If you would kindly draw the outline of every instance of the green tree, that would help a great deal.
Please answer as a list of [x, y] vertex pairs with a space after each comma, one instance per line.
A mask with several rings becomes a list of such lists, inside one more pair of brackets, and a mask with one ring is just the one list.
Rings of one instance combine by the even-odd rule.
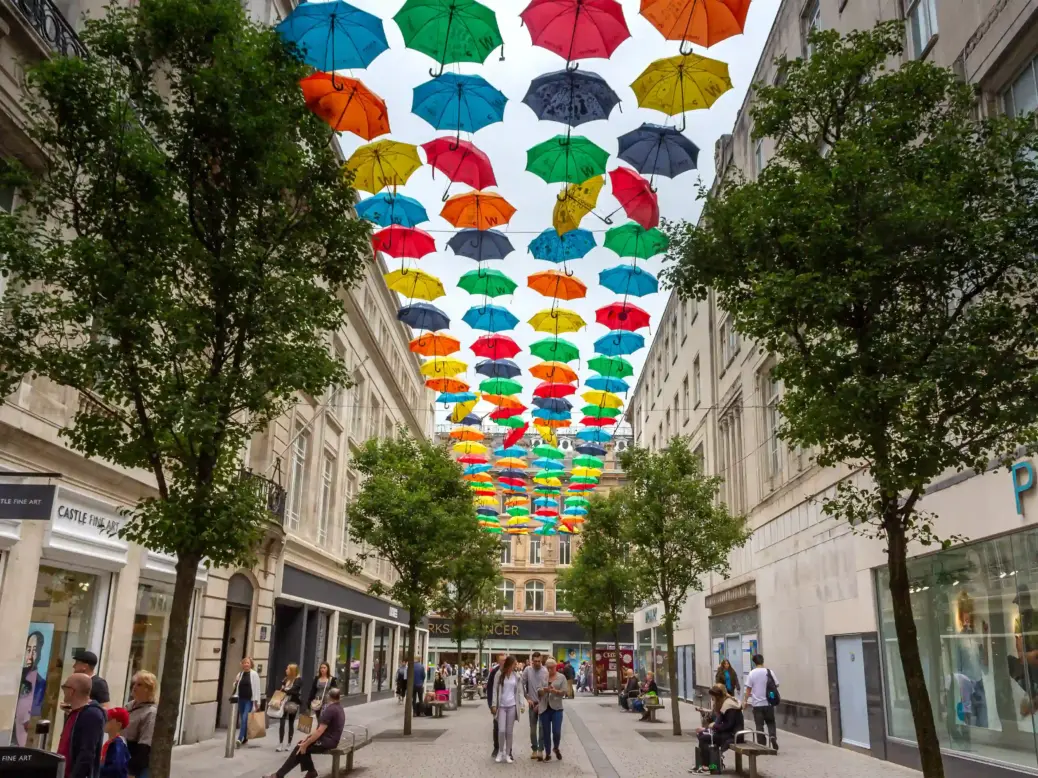
[[[569, 568], [559, 569], [556, 586], [557, 598], [560, 592], [564, 592], [565, 607], [573, 616], [575, 621], [587, 631], [591, 642], [592, 667], [594, 667], [593, 657], [599, 638], [605, 630], [605, 624], [608, 613], [606, 606], [601, 597], [597, 570], [592, 559], [583, 555], [581, 547]], [[592, 692], [597, 695], [597, 681], [592, 671]]]
[[816, 448], [818, 464], [863, 467], [872, 484], [844, 483], [824, 510], [885, 543], [895, 628], [925, 776], [943, 777], [943, 766], [912, 613], [907, 559], [909, 543], [938, 544], [932, 516], [918, 508], [928, 484], [947, 471], [982, 470], [993, 460], [1010, 461], [1019, 445], [1032, 443], [1038, 431], [1036, 348], [1038, 341], [1038, 135], [1032, 117], [975, 119], [975, 92], [950, 70], [912, 59], [891, 71], [887, 63], [902, 56], [903, 28], [896, 22], [842, 38], [834, 32], [815, 33], [811, 59], [780, 63], [787, 75], [781, 86], [755, 86], [754, 130], [778, 141], [771, 161], [754, 182], [732, 180], [707, 199], [701, 224], [671, 227], [675, 264], [667, 275], [683, 296], [699, 296], [710, 286], [742, 332], [779, 357], [774, 375], [784, 383], [782, 436], [793, 445]]
[[[372, 593], [390, 597], [408, 609], [407, 656], [409, 660], [407, 679], [407, 701], [413, 697], [416, 627], [429, 612], [448, 579], [453, 559], [460, 548], [468, 548], [481, 533], [470, 489], [462, 477], [462, 470], [445, 448], [404, 435], [398, 439], [369, 440], [355, 458], [355, 468], [365, 477], [361, 490], [348, 509], [351, 531], [372, 549], [365, 554], [385, 558], [399, 576], [391, 586], [379, 581], [370, 586]], [[406, 704], [404, 715], [404, 735], [411, 735], [412, 705]]]
[[674, 437], [666, 448], [656, 452], [636, 447], [627, 450], [620, 457], [629, 482], [618, 494], [626, 536], [631, 546], [629, 562], [642, 591], [650, 598], [661, 602], [667, 638], [667, 662], [674, 736], [682, 734], [676, 681], [677, 665], [674, 643], [674, 624], [690, 592], [703, 590], [702, 576], [711, 573], [727, 576], [729, 569], [729, 556], [732, 550], [742, 546], [748, 538], [744, 517], [733, 516], [717, 498], [723, 478], [704, 476], [699, 459], [691, 452], [686, 438]]
[[290, 409], [299, 391], [318, 396], [347, 378], [328, 348], [328, 333], [344, 325], [338, 290], [359, 278], [369, 251], [366, 227], [343, 214], [356, 195], [330, 152], [328, 129], [301, 104], [298, 82], [307, 72], [271, 29], [249, 22], [238, 0], [143, 0], [134, 8], [110, 8], [101, 20], [88, 21], [83, 36], [91, 57], [47, 59], [27, 72], [29, 133], [49, 162], [42, 173], [8, 169], [4, 176], [20, 185], [26, 204], [12, 216], [0, 215], [0, 269], [15, 280], [0, 309], [0, 369], [11, 382], [38, 375], [80, 391], [74, 422], [60, 432], [76, 451], [126, 468], [146, 470], [155, 481], [156, 495], [131, 508], [123, 537], [178, 558], [151, 763], [153, 778], [168, 777], [175, 724], [180, 703], [190, 604], [198, 565], [248, 565], [267, 518], [265, 495], [239, 473], [240, 454], [252, 436]]
[[497, 587], [502, 579], [498, 575], [491, 581], [485, 582], [473, 599], [471, 607], [471, 621], [477, 645], [477, 670], [479, 670], [482, 661], [487, 635], [491, 633], [494, 627], [503, 622], [500, 612], [504, 604], [502, 595]]

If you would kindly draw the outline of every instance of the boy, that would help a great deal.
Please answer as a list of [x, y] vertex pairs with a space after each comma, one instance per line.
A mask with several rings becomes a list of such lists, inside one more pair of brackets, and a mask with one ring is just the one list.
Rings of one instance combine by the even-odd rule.
[[108, 735], [108, 740], [102, 745], [100, 778], [127, 778], [130, 757], [127, 743], [121, 735], [122, 730], [129, 725], [129, 714], [125, 708], [117, 707], [108, 710], [105, 731]]

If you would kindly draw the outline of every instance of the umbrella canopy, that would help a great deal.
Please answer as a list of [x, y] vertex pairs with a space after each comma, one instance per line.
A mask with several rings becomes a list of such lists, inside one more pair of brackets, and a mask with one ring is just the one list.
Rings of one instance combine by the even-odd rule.
[[602, 471], [600, 468], [584, 466], [575, 466], [571, 474], [574, 477], [580, 478], [583, 477], [598, 478], [602, 475]]
[[612, 440], [612, 436], [611, 434], [599, 429], [585, 429], [577, 432], [577, 437], [582, 440], [595, 443], [604, 443]]
[[413, 93], [412, 112], [432, 125], [434, 129], [475, 132], [491, 124], [502, 121], [507, 97], [479, 75], [460, 75], [452, 73], [444, 74], [414, 88]]
[[520, 440], [529, 428], [529, 424], [525, 422], [520, 426], [510, 431], [505, 437], [503, 441], [505, 448], [513, 447], [513, 444]]
[[500, 360], [485, 360], [478, 363], [475, 369], [477, 373], [490, 377], [513, 378], [521, 375], [522, 370], [516, 363], [508, 359], [502, 359]]
[[517, 287], [517, 283], [499, 270], [481, 268], [466, 272], [459, 280], [457, 286], [471, 294], [489, 297], [495, 297], [513, 293]]
[[578, 184], [568, 184], [557, 198], [553, 208], [553, 226], [558, 234], [562, 235], [578, 229], [582, 219], [596, 207], [599, 195], [605, 183], [605, 176], [596, 176]]
[[451, 404], [452, 403], [467, 403], [478, 397], [474, 392], [462, 392], [460, 393], [442, 393], [438, 395], [435, 401], [437, 403]]
[[[357, 148], [345, 164], [346, 169], [354, 173], [354, 184], [357, 188], [374, 194], [387, 187], [402, 186], [422, 164], [418, 156], [416, 147], [410, 144], [384, 139]], [[326, 3], [314, 3], [313, 5], [323, 5]]]
[[479, 386], [480, 390], [486, 393], [505, 395], [512, 395], [519, 394], [522, 390], [522, 384], [512, 379], [496, 378], [483, 380]]
[[454, 377], [465, 372], [468, 368], [468, 364], [460, 360], [452, 358], [435, 358], [422, 364], [420, 371], [423, 376], [430, 377]]
[[723, 94], [732, 88], [727, 63], [693, 54], [684, 54], [674, 57], [660, 59], [651, 63], [631, 85], [640, 107], [657, 110], [672, 116], [692, 110], [709, 108]]
[[669, 238], [656, 228], [648, 229], [634, 222], [629, 222], [609, 229], [606, 233], [604, 246], [622, 257], [631, 257], [639, 259], [648, 259], [658, 254], [665, 252], [669, 246]]
[[660, 212], [657, 194], [648, 181], [631, 169], [621, 167], [610, 171], [609, 176], [613, 194], [629, 218], [645, 229], [655, 228], [659, 224]]
[[503, 196], [492, 192], [476, 191], [455, 195], [447, 200], [440, 214], [455, 227], [469, 227], [481, 230], [486, 230], [509, 222], [516, 210]]
[[445, 329], [449, 328], [450, 320], [445, 312], [428, 303], [414, 303], [403, 307], [397, 312], [397, 319], [415, 329], [432, 331]]
[[465, 441], [454, 444], [451, 449], [456, 453], [465, 454], [485, 454], [488, 450], [486, 446], [481, 443], [469, 441]]
[[640, 173], [671, 178], [696, 168], [699, 150], [689, 139], [676, 128], [648, 123], [643, 123], [640, 127], [619, 137], [618, 157], [629, 163]]
[[488, 464], [481, 464], [479, 465], [469, 465], [464, 468], [464, 474], [468, 475], [487, 472], [492, 469], [492, 466]]
[[581, 396], [586, 402], [602, 407], [619, 408], [623, 407], [623, 400], [618, 396], [614, 394], [595, 390], [584, 392]]
[[467, 184], [477, 189], [496, 185], [496, 179], [492, 165], [488, 156], [471, 142], [451, 137], [449, 138], [437, 138], [422, 145], [428, 164], [446, 175], [449, 181]]
[[525, 407], [518, 399], [511, 396], [507, 396], [499, 394], [487, 393], [483, 393], [483, 400], [500, 408], [517, 408], [524, 411]]
[[305, 103], [312, 112], [338, 132], [351, 132], [368, 141], [391, 131], [386, 103], [359, 80], [318, 71], [300, 81]]
[[428, 214], [420, 202], [412, 198], [399, 194], [387, 192], [382, 192], [357, 203], [356, 210], [359, 217], [382, 227], [397, 225], [404, 227], [414, 227], [421, 223], [428, 221]]
[[568, 508], [564, 510], [562, 515], [569, 517], [578, 517], [586, 516], [588, 512], [587, 509], [579, 507], [575, 507], [571, 508]]
[[480, 426], [482, 422], [481, 418], [475, 414], [471, 413], [467, 413], [458, 423], [468, 425]]
[[565, 458], [565, 453], [560, 449], [554, 446], [544, 445], [537, 445], [533, 450], [533, 453], [539, 457], [543, 457], [549, 459], [560, 460]]
[[632, 354], [643, 348], [645, 344], [644, 336], [633, 332], [616, 331], [603, 336], [595, 341], [594, 348], [595, 352], [611, 356], [619, 355]]
[[548, 361], [569, 362], [578, 359], [580, 355], [579, 348], [571, 342], [561, 338], [553, 337], [540, 339], [529, 346], [529, 351], [535, 356]]
[[578, 331], [587, 324], [580, 315], [570, 310], [557, 308], [537, 312], [529, 321], [535, 330], [541, 332], [550, 332], [556, 334]]
[[565, 469], [564, 463], [554, 460], [546, 458], [538, 458], [531, 464], [543, 470], [549, 470], [556, 471]]
[[503, 307], [492, 305], [470, 307], [463, 317], [463, 321], [473, 329], [494, 332], [509, 330], [513, 329], [518, 323], [518, 319], [509, 311]]
[[621, 265], [601, 271], [599, 275], [599, 281], [602, 286], [618, 294], [640, 297], [659, 292], [659, 280], [652, 274], [632, 264], [633, 265]]
[[530, 511], [528, 508], [521, 506], [514, 506], [516, 507], [510, 508], [506, 511], [510, 516], [515, 517], [524, 517], [530, 515]]
[[[471, 484], [493, 484], [493, 478], [487, 473], [481, 473], [477, 474], [464, 475], [462, 478]], [[465, 432], [469, 430], [461, 430]]]
[[614, 393], [627, 392], [630, 390], [629, 383], [621, 379], [612, 377], [598, 375], [589, 377], [584, 384], [590, 388]]
[[505, 457], [500, 459], [496, 462], [496, 466], [502, 469], [515, 469], [524, 470], [527, 466], [527, 462], [523, 459], [516, 457]]
[[561, 234], [555, 229], [549, 228], [528, 244], [528, 249], [536, 259], [552, 262], [557, 264], [571, 260], [579, 259], [587, 255], [596, 245], [594, 234], [589, 231], [580, 229], [574, 229]]
[[548, 397], [559, 398], [575, 394], [577, 388], [569, 384], [547, 382], [543, 382], [534, 389], [534, 396], [539, 397]]
[[533, 418], [551, 421], [567, 420], [571, 418], [571, 415], [569, 411], [560, 411], [558, 412], [550, 410], [537, 408], [531, 414]]
[[406, 257], [419, 259], [436, 251], [435, 241], [430, 234], [417, 228], [409, 228], [396, 225], [378, 231], [372, 237], [372, 246], [374, 251], [383, 253], [396, 258]]
[[649, 314], [637, 306], [627, 302], [622, 303], [615, 303], [599, 308], [596, 312], [596, 321], [614, 330], [621, 330], [632, 331], [649, 326], [650, 320]]
[[455, 254], [475, 260], [479, 262], [489, 260], [501, 260], [515, 250], [507, 236], [496, 230], [482, 230], [467, 228], [460, 231], [453, 235], [447, 244]]
[[557, 501], [547, 497], [537, 497], [533, 502], [534, 508], [557, 506]]
[[534, 515], [540, 517], [556, 517], [560, 514], [557, 509], [543, 508], [535, 510]]
[[553, 487], [561, 487], [561, 480], [556, 477], [546, 477], [544, 478], [539, 478], [535, 479], [535, 482], [544, 486]]
[[525, 457], [528, 453], [525, 448], [518, 446], [510, 446], [506, 447], [502, 447], [497, 449], [493, 452], [495, 456], [502, 457]]
[[480, 336], [469, 349], [477, 356], [493, 360], [514, 358], [521, 350], [517, 343], [509, 336], [497, 334]]
[[605, 448], [597, 444], [585, 443], [586, 444], [577, 446], [576, 449], [581, 454], [597, 456], [604, 456], [606, 452]]
[[518, 496], [516, 497], [512, 497], [505, 501], [506, 507], [517, 507], [529, 504], [531, 498], [523, 496]]
[[590, 369], [603, 375], [622, 378], [634, 375], [634, 369], [632, 364], [627, 360], [619, 356], [612, 357], [602, 356], [598, 356], [587, 362]]
[[573, 406], [571, 401], [564, 398], [535, 398], [530, 402], [539, 408], [556, 411], [564, 411], [571, 410]]
[[564, 382], [568, 383], [577, 381], [578, 377], [577, 373], [563, 362], [553, 361], [544, 361], [528, 369], [530, 374], [545, 381]]
[[498, 407], [489, 414], [489, 418], [495, 421], [499, 421], [511, 418], [522, 414], [524, 410], [523, 408], [508, 408]]
[[526, 169], [549, 183], [569, 182], [574, 183], [584, 182], [591, 178], [605, 173], [609, 153], [583, 136], [572, 136], [558, 135], [553, 138], [536, 145], [527, 151], [527, 162]]
[[410, 341], [409, 346], [410, 351], [425, 356], [447, 356], [460, 350], [460, 341], [446, 333], [427, 333], [419, 336]]
[[482, 455], [474, 454], [468, 454], [457, 457], [457, 461], [462, 464], [482, 464], [487, 462], [487, 457]]
[[529, 29], [532, 43], [553, 52], [569, 61], [590, 58], [609, 58], [618, 46], [631, 35], [618, 0], [533, 0], [520, 15], [525, 26]]
[[746, 18], [751, 0], [641, 0], [641, 14], [669, 40], [689, 41], [704, 47], [708, 47], [744, 31]]
[[[485, 435], [480, 431], [463, 427], [459, 427], [450, 431], [449, 435], [452, 439], [464, 441], [482, 441]], [[488, 478], [478, 478], [479, 473], [466, 473], [466, 478], [473, 480], [492, 480]]]
[[430, 56], [440, 64], [440, 73], [430, 73], [436, 77], [443, 72], [443, 65], [458, 62], [471, 62], [482, 63], [494, 49], [503, 44], [495, 14], [491, 9], [473, 0], [407, 0], [393, 18], [401, 30], [406, 46]]
[[622, 414], [621, 408], [612, 408], [589, 404], [582, 408], [582, 412], [586, 415], [593, 418], [605, 418], [614, 419]]
[[[573, 465], [579, 467], [584, 467], [603, 468], [604, 462], [599, 458], [586, 455], [581, 455], [573, 459]], [[586, 507], [589, 503], [581, 498], [569, 498], [564, 502], [568, 506], [581, 505]]]
[[450, 421], [462, 424], [474, 424], [479, 426], [481, 423], [478, 417], [472, 416], [470, 418], [470, 413], [477, 403], [476, 399], [469, 401], [462, 401], [457, 404], [450, 414]]
[[423, 271], [415, 269], [401, 269], [384, 274], [384, 278], [389, 289], [396, 292], [409, 299], [416, 299], [429, 301], [437, 299], [446, 293], [439, 279]]
[[602, 77], [589, 71], [565, 69], [535, 77], [522, 101], [532, 109], [539, 120], [557, 121], [575, 127], [588, 122], [607, 119], [620, 100], [614, 91]]
[[485, 506], [481, 506], [476, 508], [477, 515], [491, 517], [496, 517], [499, 515], [497, 509], [492, 507]]
[[527, 277], [528, 287], [547, 297], [564, 300], [580, 299], [586, 296], [587, 286], [580, 280], [557, 270], [540, 271]]
[[366, 68], [373, 60], [388, 48], [382, 21], [379, 17], [356, 8], [340, 0], [329, 2], [299, 4], [275, 29], [285, 41], [296, 45], [301, 52], [303, 61], [320, 71]]
[[444, 377], [428, 379], [425, 383], [427, 387], [435, 391], [456, 393], [467, 392], [470, 387], [466, 382], [457, 379]]
[[516, 416], [507, 419], [503, 419], [497, 422], [501, 426], [512, 428], [520, 428], [524, 426], [528, 426], [520, 417]]

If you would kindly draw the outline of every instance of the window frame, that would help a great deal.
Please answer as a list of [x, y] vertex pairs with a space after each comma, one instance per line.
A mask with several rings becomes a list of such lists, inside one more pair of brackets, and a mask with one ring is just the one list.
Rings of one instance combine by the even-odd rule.
[[288, 530], [299, 530], [301, 519], [303, 511], [303, 496], [307, 489], [307, 474], [310, 451], [310, 432], [306, 427], [298, 428], [295, 439], [292, 443], [290, 466], [290, 481], [286, 504], [286, 521]]
[[[907, 42], [913, 59], [922, 60], [926, 58], [934, 47], [939, 35], [939, 29], [937, 15], [936, 0], [902, 0], [902, 6], [906, 23]], [[919, 48], [916, 50], [916, 26], [919, 22], [915, 15], [920, 9], [925, 9], [929, 35], [925, 41], [919, 36]]]
[[336, 461], [334, 454], [326, 450], [322, 458], [320, 504], [317, 518], [318, 518], [316, 538], [318, 543], [322, 545], [327, 543], [331, 517], [331, 511], [334, 504], [335, 495]]
[[[1035, 94], [1035, 102], [1038, 107], [1038, 54], [1029, 60], [1024, 66], [1017, 71], [1000, 93], [1000, 100], [1002, 112], [1011, 119], [1024, 115], [1016, 109], [1015, 102], [1014, 87], [1026, 74], [1030, 74], [1032, 88]], [[1010, 101], [1012, 101], [1012, 108], [1010, 111]]]
[[821, 3], [820, 0], [810, 0], [803, 9], [800, 26], [802, 45], [802, 53], [805, 60], [810, 59], [814, 52], [813, 48], [809, 42], [810, 33], [817, 29], [822, 29]]
[[528, 564], [538, 566], [543, 565], [543, 545], [541, 537], [530, 535], [528, 545]]
[[501, 543], [500, 566], [511, 566], [513, 563], [513, 536], [508, 536], [503, 538]]
[[[515, 612], [515, 593], [516, 589], [515, 584], [511, 579], [503, 578], [496, 588], [499, 595], [499, 611]], [[509, 594], [511, 597], [511, 604], [507, 605]]]
[[[546, 600], [546, 588], [544, 582], [537, 579], [525, 581], [524, 588], [524, 612], [537, 613], [541, 613], [545, 612]], [[533, 607], [529, 607], [529, 603], [531, 594], [533, 597]], [[538, 607], [538, 594], [540, 598], [540, 607]]]
[[[572, 536], [561, 534], [557, 536], [558, 540], [558, 566], [568, 566], [572, 565]], [[562, 552], [565, 548], [565, 554]], [[565, 555], [565, 561], [562, 560]]]

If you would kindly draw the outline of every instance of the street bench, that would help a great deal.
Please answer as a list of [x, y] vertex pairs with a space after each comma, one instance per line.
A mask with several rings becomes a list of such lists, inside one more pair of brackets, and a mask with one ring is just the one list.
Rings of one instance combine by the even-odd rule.
[[[326, 752], [332, 756], [332, 765], [331, 778], [338, 778], [342, 775], [350, 773], [354, 767], [354, 753], [372, 742], [367, 729], [359, 725], [346, 725], [337, 747]], [[345, 770], [341, 770], [341, 760], [345, 755]]]
[[432, 701], [427, 704], [431, 706], [433, 711], [433, 718], [443, 718], [443, 709], [450, 704], [446, 701], [441, 700], [439, 701]]
[[[754, 741], [763, 740], [765, 744], [769, 741], [764, 733], [747, 730], [736, 734], [736, 742], [730, 747], [735, 755], [735, 769], [738, 776], [743, 774], [742, 758], [746, 756], [748, 760], [749, 778], [759, 778], [756, 763], [757, 757], [774, 755], [778, 752], [769, 746], [758, 742], [745, 742], [745, 737], [750, 736]], [[744, 738], [744, 742], [739, 742], [740, 735]]]
[[478, 693], [478, 689], [475, 687], [468, 687], [463, 690], [464, 694], [464, 698], [467, 700], [471, 700], [475, 699]]
[[661, 703], [650, 704], [650, 703], [644, 704], [644, 709], [648, 714], [648, 721], [651, 723], [659, 723], [656, 717], [657, 711], [665, 709], [665, 706]]

